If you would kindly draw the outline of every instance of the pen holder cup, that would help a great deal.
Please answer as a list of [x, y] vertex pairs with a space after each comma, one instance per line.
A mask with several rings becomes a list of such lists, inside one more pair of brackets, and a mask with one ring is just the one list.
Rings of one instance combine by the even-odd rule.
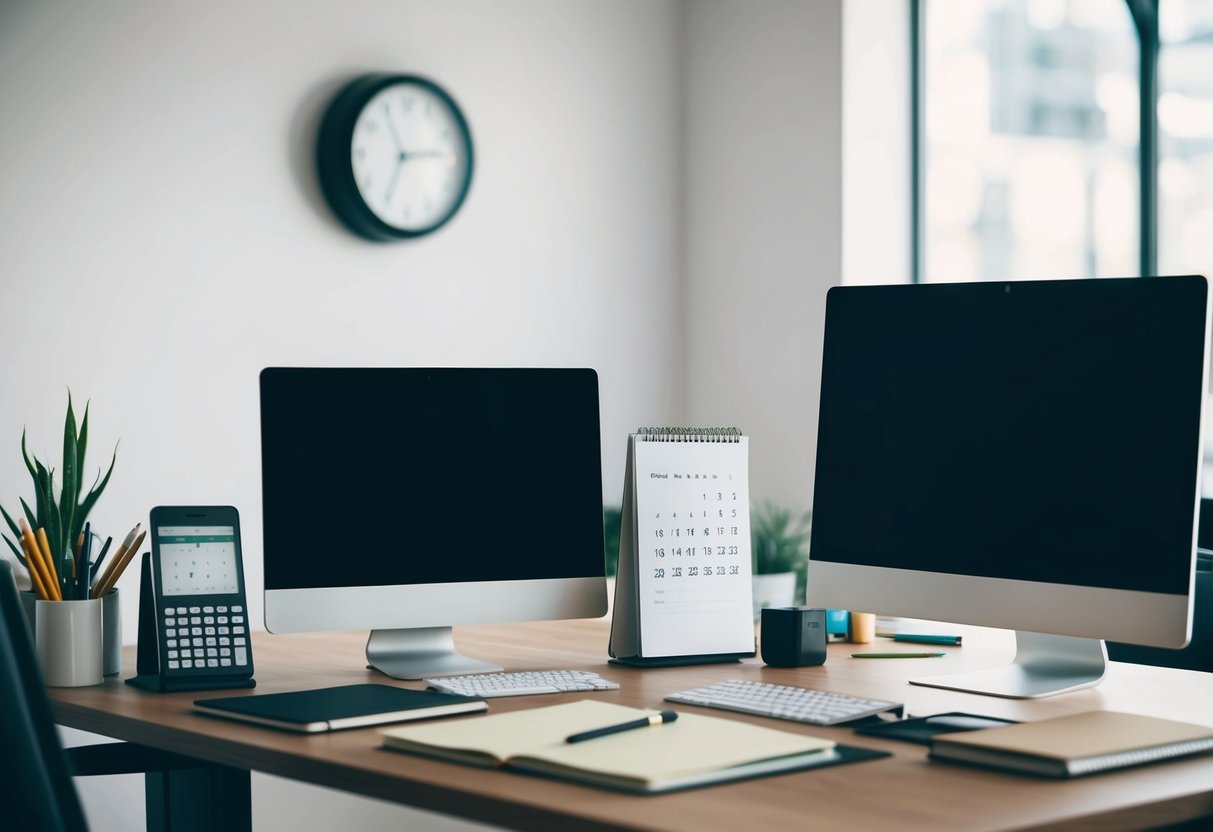
[[[104, 676], [111, 676], [119, 673], [121, 669], [122, 641], [120, 603], [119, 589], [115, 587], [102, 598], [103, 639], [102, 652], [102, 672]], [[37, 628], [35, 611], [36, 597], [30, 590], [19, 593], [32, 640], [35, 644]]]
[[875, 637], [875, 613], [862, 613], [851, 611], [848, 637], [849, 642], [862, 644], [871, 643]]
[[70, 687], [100, 684], [102, 680], [103, 628], [103, 603], [101, 599], [35, 602], [35, 647], [46, 685], [58, 687]]

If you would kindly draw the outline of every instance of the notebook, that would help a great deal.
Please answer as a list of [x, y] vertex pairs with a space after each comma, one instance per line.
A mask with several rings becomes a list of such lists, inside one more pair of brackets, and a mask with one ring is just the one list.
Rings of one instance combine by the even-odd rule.
[[878, 756], [882, 753], [854, 757], [840, 752], [833, 741], [757, 726], [744, 722], [680, 712], [675, 722], [627, 731], [572, 744], [564, 741], [569, 735], [654, 715], [658, 711], [638, 709], [599, 701], [580, 701], [489, 716], [477, 719], [421, 726], [403, 726], [382, 731], [384, 747], [472, 765], [511, 769], [630, 792], [650, 794]]
[[748, 440], [737, 428], [665, 428], [641, 428], [629, 437], [625, 469], [619, 555], [609, 653], [618, 662], [637, 666], [732, 660], [755, 654], [748, 481]]
[[1158, 718], [1111, 711], [1096, 711], [1009, 726], [943, 736], [933, 739], [930, 756], [934, 759], [968, 763], [1049, 777], [1067, 778], [1213, 751], [1213, 728]]
[[270, 694], [235, 696], [195, 700], [194, 707], [200, 713], [303, 733], [313, 733], [485, 711], [488, 705], [481, 699], [431, 691], [422, 691], [377, 684], [362, 684], [313, 690]]

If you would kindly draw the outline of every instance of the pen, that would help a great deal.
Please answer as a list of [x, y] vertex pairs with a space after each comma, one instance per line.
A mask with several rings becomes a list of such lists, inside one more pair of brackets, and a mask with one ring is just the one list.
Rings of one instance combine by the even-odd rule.
[[86, 522], [84, 530], [84, 542], [79, 557], [80, 567], [77, 578], [76, 597], [81, 600], [87, 600], [90, 587], [89, 569], [92, 547], [92, 541], [91, 522]]
[[90, 582], [96, 579], [97, 574], [108, 552], [113, 540], [112, 536], [108, 536], [102, 547], [96, 562], [91, 565], [90, 570]]
[[893, 653], [852, 653], [850, 657], [859, 659], [870, 658], [874, 659], [891, 658], [921, 658], [942, 657], [947, 654], [940, 652], [895, 652]]
[[895, 641], [928, 644], [949, 645], [961, 645], [962, 636], [956, 635], [918, 634], [904, 633], [878, 633], [878, 637], [890, 638]]
[[566, 743], [574, 743], [629, 730], [653, 726], [675, 721], [678, 713], [672, 711], [664, 710], [659, 713], [632, 721], [573, 734], [566, 738]]

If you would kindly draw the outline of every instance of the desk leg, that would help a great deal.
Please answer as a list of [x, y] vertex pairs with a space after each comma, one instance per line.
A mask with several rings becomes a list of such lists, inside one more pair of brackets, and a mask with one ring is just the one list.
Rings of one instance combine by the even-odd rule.
[[219, 765], [163, 772], [150, 772], [145, 775], [147, 832], [252, 832], [250, 771]]

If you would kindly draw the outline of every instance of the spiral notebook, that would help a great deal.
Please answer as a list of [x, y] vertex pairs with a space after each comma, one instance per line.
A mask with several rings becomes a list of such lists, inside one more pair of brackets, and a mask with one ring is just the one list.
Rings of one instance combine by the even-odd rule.
[[626, 664], [655, 665], [735, 660], [755, 654], [752, 602], [748, 473], [748, 440], [737, 428], [643, 428], [629, 436], [625, 470], [619, 559], [609, 651], [615, 661]]

